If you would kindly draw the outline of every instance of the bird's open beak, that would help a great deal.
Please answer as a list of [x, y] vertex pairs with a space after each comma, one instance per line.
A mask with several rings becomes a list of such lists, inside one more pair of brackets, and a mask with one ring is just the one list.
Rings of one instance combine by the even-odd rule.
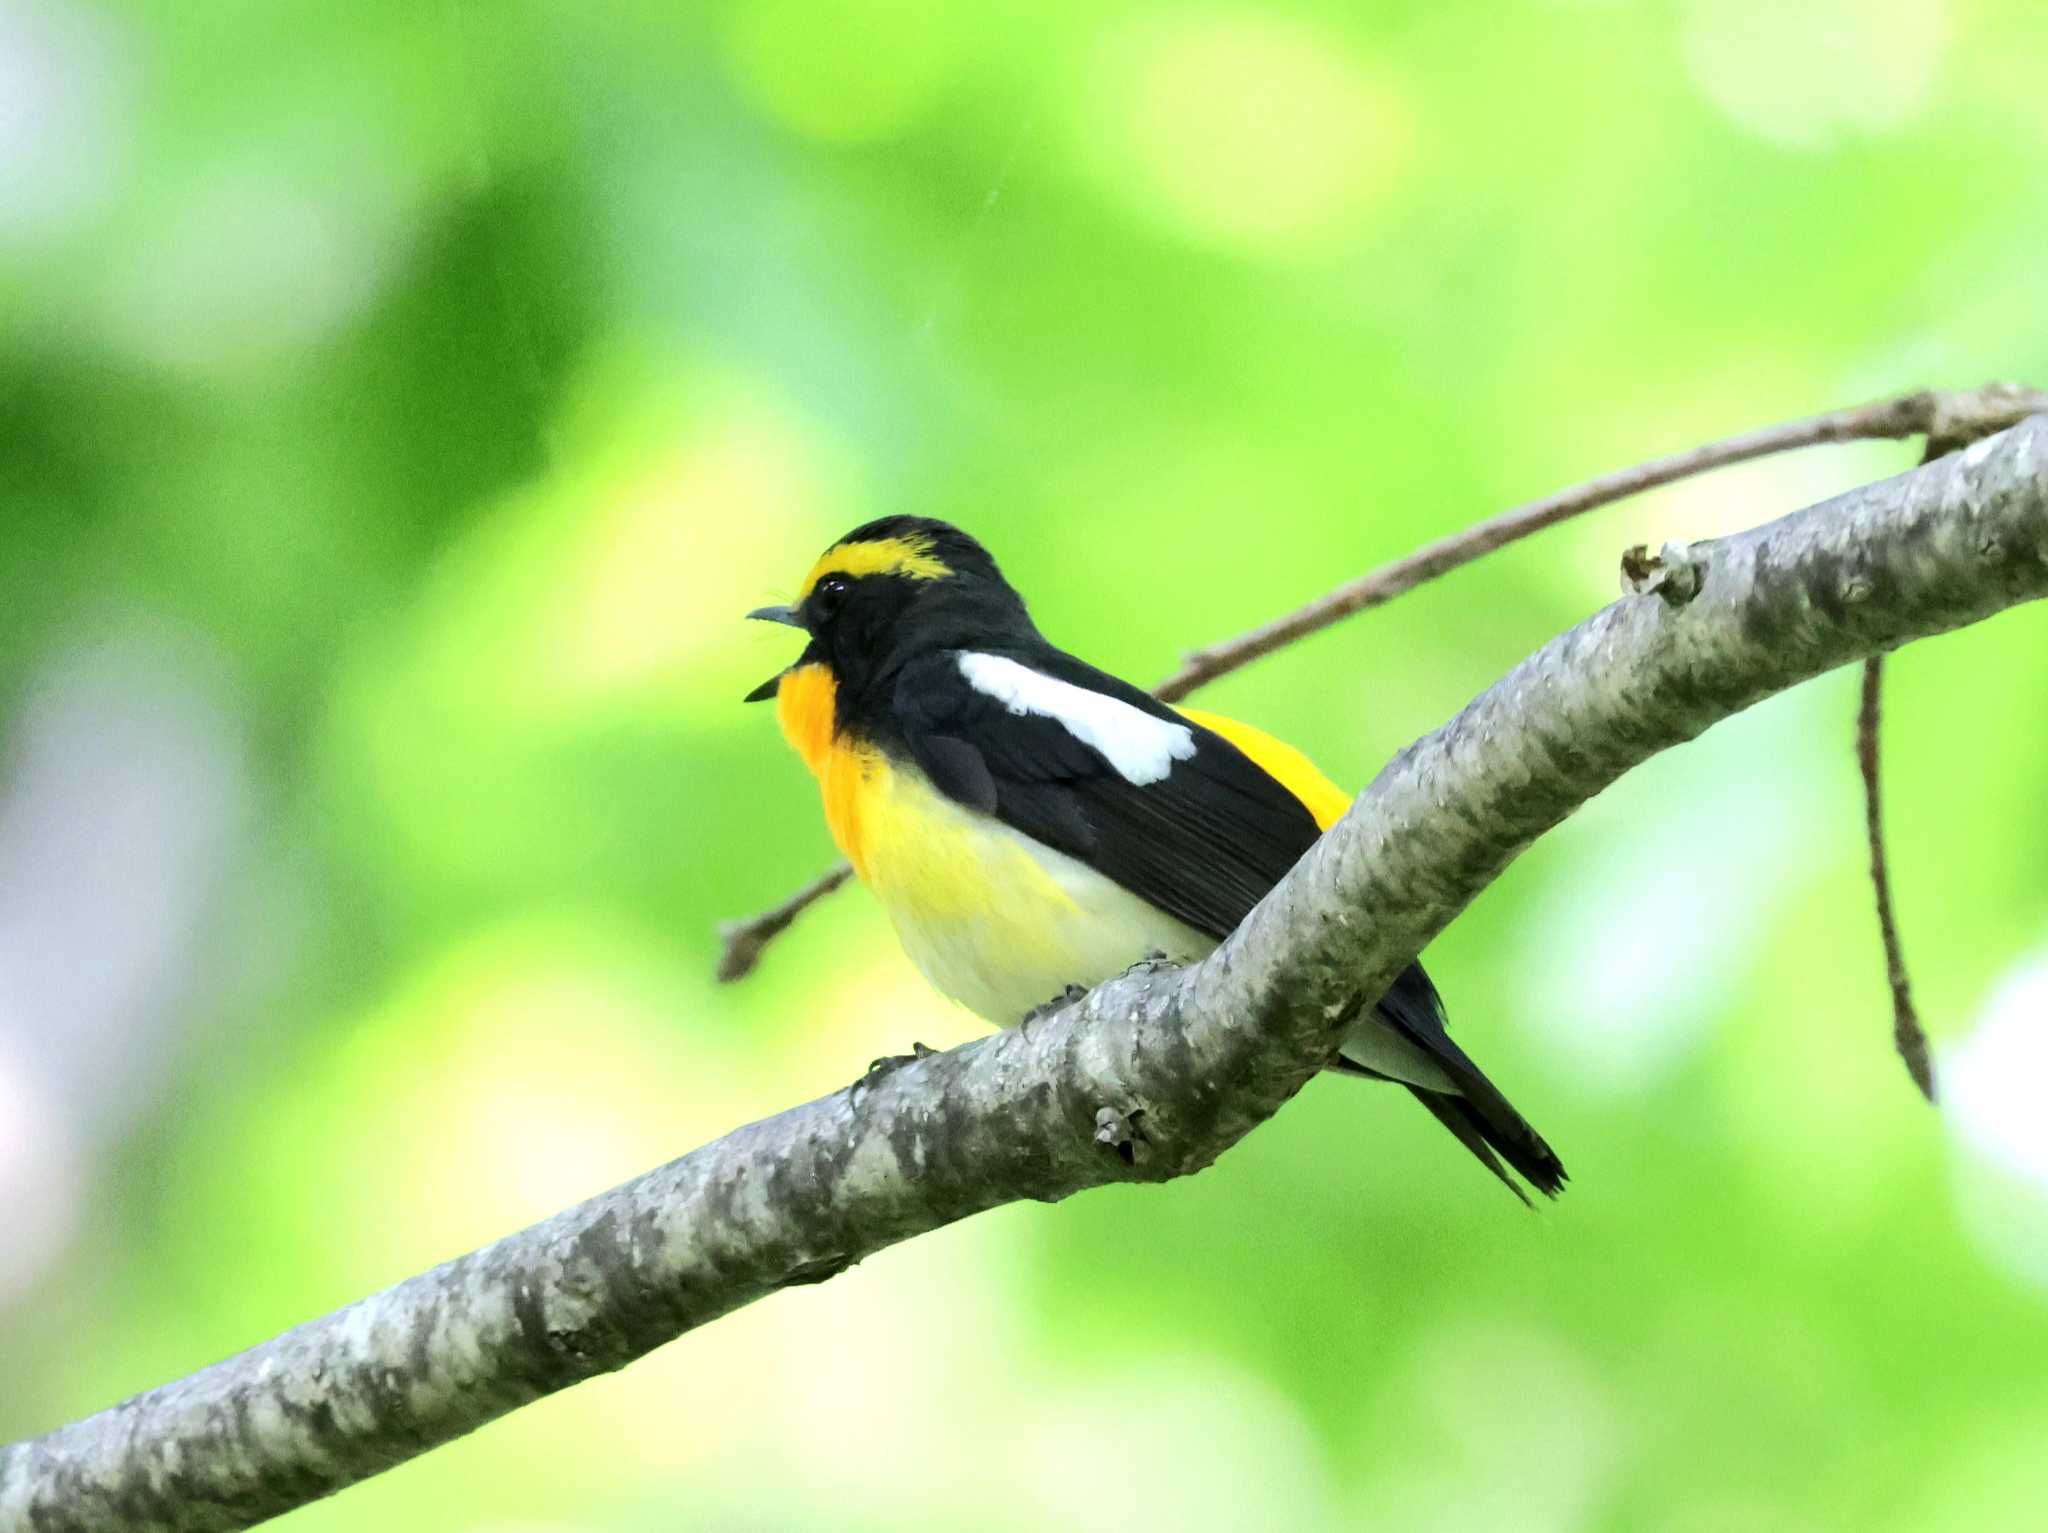
[[[758, 608], [746, 614], [747, 619], [774, 622], [801, 629], [807, 627], [793, 607], [784, 605]], [[776, 674], [747, 694], [744, 701], [755, 702], [769, 699], [777, 694], [783, 676], [787, 674], [790, 667]]]

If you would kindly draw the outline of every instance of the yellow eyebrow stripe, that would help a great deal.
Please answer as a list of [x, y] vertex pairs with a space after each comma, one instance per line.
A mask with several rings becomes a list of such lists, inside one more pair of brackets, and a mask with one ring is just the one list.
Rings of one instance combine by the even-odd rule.
[[829, 575], [840, 574], [853, 578], [878, 574], [898, 575], [918, 579], [938, 579], [951, 575], [953, 570], [929, 551], [930, 544], [922, 538], [891, 538], [840, 545], [827, 551], [803, 582], [798, 600], [808, 596], [820, 580]]

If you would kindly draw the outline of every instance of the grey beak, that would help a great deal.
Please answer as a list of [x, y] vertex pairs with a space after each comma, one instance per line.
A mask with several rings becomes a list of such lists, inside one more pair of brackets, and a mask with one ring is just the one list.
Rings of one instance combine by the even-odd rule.
[[[807, 626], [794, 608], [786, 605], [761, 607], [746, 614], [747, 619], [773, 622], [802, 629]], [[777, 694], [781, 679], [786, 672], [780, 672], [746, 695], [745, 701], [752, 702], [767, 700]]]

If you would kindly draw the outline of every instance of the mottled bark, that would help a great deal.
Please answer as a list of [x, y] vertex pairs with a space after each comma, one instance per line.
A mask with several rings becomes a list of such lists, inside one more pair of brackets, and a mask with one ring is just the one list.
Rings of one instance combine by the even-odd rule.
[[0, 1530], [179, 1530], [240, 1528], [375, 1473], [551, 1391], [612, 1368], [779, 1287], [825, 1279], [882, 1247], [1017, 1198], [1052, 1200], [1105, 1182], [1165, 1179], [1204, 1167], [1292, 1095], [1324, 1062], [1349, 1019], [1528, 844], [1637, 763], [1766, 696], [1833, 668], [2048, 594], [2048, 419], [2036, 418], [1953, 457], [1731, 538], [1665, 551], [1622, 600], [1545, 646], [1443, 727], [1393, 760], [1340, 823], [1210, 960], [1192, 969], [1131, 974], [1056, 1015], [913, 1063], [733, 1133], [610, 1193], [180, 1381], [0, 1453]]

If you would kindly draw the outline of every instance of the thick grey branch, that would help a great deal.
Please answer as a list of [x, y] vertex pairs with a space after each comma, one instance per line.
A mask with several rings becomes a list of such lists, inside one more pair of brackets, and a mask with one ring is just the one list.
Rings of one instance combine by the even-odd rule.
[[1542, 648], [1443, 727], [1394, 759], [1339, 823], [1212, 958], [1191, 970], [1133, 973], [1051, 1017], [924, 1059], [742, 1129], [594, 1200], [182, 1380], [0, 1453], [0, 1530], [193, 1530], [243, 1527], [375, 1473], [547, 1393], [611, 1368], [780, 1287], [827, 1278], [876, 1250], [1009, 1200], [1054, 1199], [1111, 1181], [1160, 1180], [1200, 1169], [1275, 1111], [1323, 1064], [1346, 1023], [1527, 845], [1636, 764], [1767, 695], [1839, 666], [2048, 594], [2048, 420], [2034, 419], [1952, 457], [1740, 535], [1684, 549], [1687, 580], [1629, 596]]

